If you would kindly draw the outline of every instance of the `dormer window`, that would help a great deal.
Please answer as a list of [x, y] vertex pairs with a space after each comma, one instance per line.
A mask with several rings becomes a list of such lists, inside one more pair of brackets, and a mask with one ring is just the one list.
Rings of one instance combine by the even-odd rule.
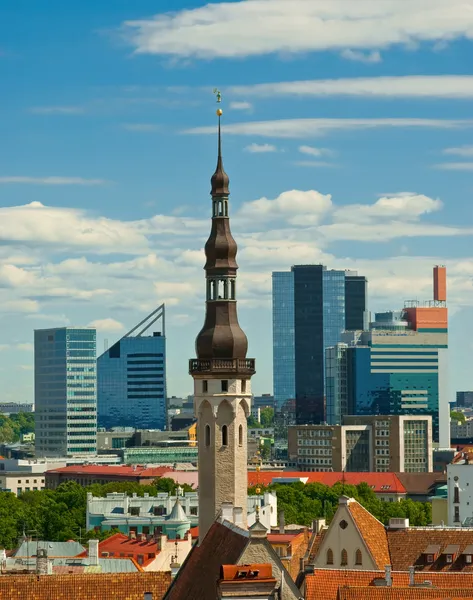
[[435, 561], [439, 555], [440, 551], [440, 545], [429, 544], [423, 553], [425, 560], [427, 564], [431, 564], [435, 562]]
[[459, 552], [459, 545], [451, 544], [450, 544], [443, 550], [442, 554], [445, 556], [445, 561], [447, 564], [451, 564], [455, 561], [457, 556]]

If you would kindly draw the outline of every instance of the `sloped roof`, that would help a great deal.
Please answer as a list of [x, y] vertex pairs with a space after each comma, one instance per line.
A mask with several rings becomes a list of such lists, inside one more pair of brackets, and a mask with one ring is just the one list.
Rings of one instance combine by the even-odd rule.
[[249, 536], [248, 532], [225, 521], [222, 523], [214, 522], [200, 545], [195, 545], [187, 557], [167, 593], [166, 600], [199, 600], [217, 598], [217, 583], [220, 577], [220, 571], [221, 565], [230, 565], [236, 563], [249, 542]]
[[338, 600], [448, 600], [458, 600], [461, 598], [473, 598], [473, 590], [459, 587], [458, 589], [442, 589], [435, 587], [430, 588], [424, 587], [394, 588], [378, 587], [373, 586], [369, 587], [342, 587], [339, 589]]
[[[408, 529], [394, 530], [387, 530], [387, 536], [393, 570], [407, 570], [409, 566], [415, 565], [416, 569], [429, 572], [429, 579], [431, 571], [473, 572], [473, 564], [467, 564], [460, 555], [468, 545], [473, 544], [473, 528], [420, 528], [413, 527]], [[439, 546], [440, 557], [432, 563], [426, 564], [422, 554], [429, 545]], [[441, 554], [448, 545], [459, 545], [459, 551], [456, 559], [449, 565]]]
[[162, 600], [171, 580], [171, 572], [140, 572], [120, 574], [115, 573], [85, 574], [78, 573], [67, 575], [58, 574], [53, 576], [23, 575], [13, 575], [0, 577], [0, 598], [24, 598], [30, 600], [81, 600], [87, 599], [102, 600], [141, 600], [146, 592], [152, 593], [153, 600]]
[[148, 467], [140, 465], [133, 466], [119, 465], [74, 465], [53, 469], [46, 471], [46, 475], [51, 474], [83, 475], [84, 474], [100, 476], [133, 477], [139, 478], [148, 477], [161, 477], [163, 473], [169, 472], [169, 466], [153, 467]]
[[28, 541], [24, 540], [16, 550], [11, 554], [16, 558], [23, 558], [36, 556], [38, 549], [45, 549], [49, 558], [56, 557], [74, 557], [86, 550], [79, 542], [73, 541], [62, 542], [40, 541]]
[[[148, 560], [148, 554], [153, 554], [158, 555], [160, 552], [159, 545], [154, 539], [143, 541], [139, 539], [131, 539], [126, 535], [121, 533], [117, 533], [100, 542], [98, 548], [100, 564], [105, 563], [115, 558], [119, 559], [125, 557], [136, 559], [141, 555], [145, 558], [143, 564], [146, 564]], [[114, 555], [113, 557], [102, 558], [104, 551]]]
[[445, 475], [442, 473], [431, 472], [421, 473], [408, 473], [404, 472], [395, 474], [406, 490], [408, 494], [430, 495], [430, 494], [434, 493], [436, 487], [439, 485], [445, 484], [447, 480]]
[[166, 518], [166, 522], [173, 522], [190, 523], [190, 521], [182, 507], [180, 501], [178, 496], [170, 514]]
[[[454, 590], [473, 590], [473, 574], [469, 573], [462, 574], [430, 572], [427, 579], [425, 572], [415, 573], [416, 588], [409, 588], [409, 573], [405, 571], [401, 572], [393, 571], [391, 575], [392, 579], [392, 587], [376, 587], [374, 582], [385, 577], [385, 571], [371, 571], [340, 569], [315, 569], [314, 574], [307, 574], [305, 579], [306, 591], [305, 600], [343, 600], [342, 590], [351, 588], [360, 590], [364, 592], [352, 592], [358, 594], [356, 598], [346, 598], [346, 600], [378, 600], [377, 592], [372, 590], [381, 590], [379, 599], [394, 600], [417, 600], [421, 600], [421, 596], [410, 595], [409, 589], [413, 590], [436, 589], [438, 595], [426, 596], [424, 598], [452, 598], [456, 597]], [[428, 579], [435, 588], [417, 588]], [[448, 595], [443, 595], [443, 591], [449, 589]], [[390, 591], [395, 590], [397, 594]]]
[[389, 551], [388, 542], [384, 525], [379, 521], [368, 511], [356, 501], [350, 500], [347, 505], [350, 513], [371, 554], [374, 561], [379, 569], [383, 569], [386, 565], [390, 565], [391, 561]]
[[375, 493], [390, 493], [405, 494], [406, 490], [402, 483], [394, 473], [371, 473], [367, 472], [361, 473], [349, 472], [345, 473], [337, 472], [314, 472], [274, 471], [264, 471], [256, 472], [248, 471], [248, 482], [250, 486], [254, 485], [258, 482], [263, 485], [269, 485], [278, 479], [301, 479], [306, 483], [321, 483], [325, 485], [331, 486], [343, 481], [348, 485], [357, 485], [363, 482], [367, 483]]

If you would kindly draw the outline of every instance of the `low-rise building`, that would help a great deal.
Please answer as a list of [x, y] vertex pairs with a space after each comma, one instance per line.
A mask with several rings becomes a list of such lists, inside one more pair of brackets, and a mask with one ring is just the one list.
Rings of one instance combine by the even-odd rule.
[[133, 466], [121, 465], [79, 465], [75, 466], [70, 466], [49, 470], [45, 472], [45, 480], [46, 488], [51, 489], [55, 489], [62, 483], [66, 481], [74, 481], [86, 487], [95, 483], [102, 484], [113, 482], [118, 482], [129, 481], [147, 485], [151, 484], [165, 472], [169, 471], [169, 467], [149, 467], [137, 465]]
[[17, 414], [21, 412], [31, 413], [34, 412], [34, 404], [32, 403], [5, 402], [0, 404], [0, 413], [7, 414]]
[[10, 492], [19, 495], [24, 492], [35, 491], [41, 490], [45, 488], [45, 472], [49, 469], [56, 467], [66, 467], [65, 459], [61, 461], [41, 459], [22, 459], [0, 458], [0, 490]]
[[464, 449], [454, 458], [452, 463], [447, 466], [447, 486], [448, 508], [448, 525], [456, 527], [460, 527], [464, 525], [473, 526], [473, 449]]
[[308, 471], [385, 472], [432, 472], [432, 419], [430, 415], [378, 415], [376, 416], [344, 416], [342, 425], [298, 425], [289, 427], [288, 436], [289, 461], [298, 468]]

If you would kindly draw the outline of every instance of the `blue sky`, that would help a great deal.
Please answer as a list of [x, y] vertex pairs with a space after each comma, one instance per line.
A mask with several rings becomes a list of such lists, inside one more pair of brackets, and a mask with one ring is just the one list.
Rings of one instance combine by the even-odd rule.
[[473, 186], [473, 0], [386, 1], [252, 0], [222, 3], [175, 0], [82, 2], [6, 0], [0, 6], [0, 376], [1, 400], [33, 400], [33, 328], [96, 324], [100, 352], [105, 340], [114, 341], [161, 302], [166, 301], [168, 318], [168, 392], [177, 396], [192, 392], [186, 364], [204, 317], [203, 247], [210, 227], [209, 181], [216, 159], [214, 86], [223, 90], [224, 161], [231, 180], [232, 229], [239, 244], [239, 314], [258, 367], [253, 386], [256, 393], [272, 391], [270, 273], [299, 263], [322, 262], [330, 268], [352, 268], [369, 277], [370, 310], [401, 308], [405, 299], [431, 299], [431, 266], [446, 263], [449, 276], [451, 390], [473, 388], [470, 363], [473, 334], [472, 282]]

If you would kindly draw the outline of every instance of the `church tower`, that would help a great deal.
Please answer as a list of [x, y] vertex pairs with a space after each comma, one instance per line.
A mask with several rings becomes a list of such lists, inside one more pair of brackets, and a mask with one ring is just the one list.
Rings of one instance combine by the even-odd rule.
[[[238, 266], [236, 262], [237, 246], [230, 229], [229, 208], [229, 178], [223, 167], [221, 148], [221, 129], [220, 122], [222, 111], [218, 108], [218, 153], [217, 166], [211, 180], [212, 218], [210, 235], [205, 245], [206, 299], [206, 313], [204, 325], [196, 339], [196, 358], [189, 361], [189, 370], [194, 380], [194, 406], [197, 422], [199, 486], [199, 537], [201, 542], [218, 515], [224, 502], [230, 502], [236, 507], [242, 509], [243, 526], [247, 525], [247, 419], [250, 410], [251, 396], [250, 380], [255, 371], [255, 360], [247, 358], [247, 337], [239, 325], [237, 314], [237, 291], [236, 280]], [[216, 100], [220, 103], [220, 92]]]

